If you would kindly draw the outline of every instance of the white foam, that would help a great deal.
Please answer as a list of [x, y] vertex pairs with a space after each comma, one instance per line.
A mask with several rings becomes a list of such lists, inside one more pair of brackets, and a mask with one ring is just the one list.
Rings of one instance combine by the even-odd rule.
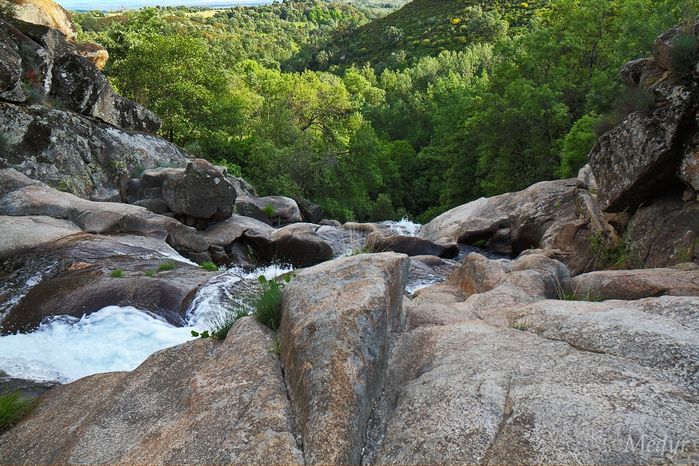
[[12, 377], [43, 381], [53, 380], [67, 382], [89, 375], [101, 372], [133, 370], [149, 356], [158, 350], [180, 344], [192, 339], [190, 328], [177, 328], [149, 314], [130, 307], [110, 306], [80, 319], [66, 316], [59, 316], [43, 324], [33, 333], [9, 335], [0, 338], [0, 369]]

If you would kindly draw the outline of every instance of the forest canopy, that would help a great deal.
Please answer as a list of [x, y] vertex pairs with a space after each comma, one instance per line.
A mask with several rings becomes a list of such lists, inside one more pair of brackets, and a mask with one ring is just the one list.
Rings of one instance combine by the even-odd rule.
[[[556, 0], [532, 2], [500, 2], [416, 0], [394, 13], [374, 21], [375, 12], [347, 4], [317, 0], [288, 0], [265, 6], [209, 10], [178, 8], [152, 8], [115, 14], [95, 12], [75, 13], [81, 40], [98, 42], [109, 49], [110, 60], [105, 71], [118, 91], [152, 109], [163, 118], [162, 136], [245, 177], [262, 193], [309, 198], [340, 220], [368, 220], [407, 215], [424, 221], [449, 208], [482, 196], [522, 189], [540, 180], [575, 176], [600, 133], [644, 101], [644, 97], [625, 90], [618, 76], [618, 68], [629, 60], [648, 55], [656, 34], [693, 17], [699, 10], [696, 0]], [[419, 34], [429, 24], [429, 43]]]

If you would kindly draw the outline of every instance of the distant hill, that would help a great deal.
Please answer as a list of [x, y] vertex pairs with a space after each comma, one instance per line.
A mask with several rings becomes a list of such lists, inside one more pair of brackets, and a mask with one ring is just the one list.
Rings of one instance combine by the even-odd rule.
[[340, 34], [322, 50], [318, 50], [319, 57], [313, 65], [321, 69], [334, 65], [344, 66], [369, 62], [378, 67], [400, 67], [424, 56], [435, 55], [444, 50], [458, 50], [471, 43], [491, 41], [502, 35], [527, 23], [536, 10], [545, 4], [547, 0], [530, 0], [525, 2], [521, 0], [414, 0], [393, 13], [362, 26], [355, 30]]
[[383, 16], [400, 8], [411, 0], [337, 0], [339, 1], [357, 6], [370, 11], [374, 14], [379, 16]]

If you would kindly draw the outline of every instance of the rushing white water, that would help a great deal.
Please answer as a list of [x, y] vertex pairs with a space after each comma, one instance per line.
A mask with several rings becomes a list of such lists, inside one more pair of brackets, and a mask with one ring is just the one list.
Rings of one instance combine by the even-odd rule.
[[421, 224], [412, 221], [406, 217], [403, 217], [400, 221], [394, 222], [385, 222], [388, 226], [391, 231], [396, 234], [406, 236], [417, 236], [422, 226]]
[[12, 377], [43, 381], [67, 382], [81, 377], [99, 372], [133, 370], [151, 354], [161, 349], [182, 343], [192, 338], [190, 329], [174, 327], [154, 316], [131, 307], [111, 306], [79, 319], [67, 316], [59, 316], [43, 324], [33, 333], [9, 335], [0, 338], [0, 369]]
[[244, 291], [250, 289], [260, 275], [270, 280], [292, 269], [285, 266], [271, 265], [266, 267], [249, 271], [238, 268], [232, 268], [215, 278], [200, 290], [186, 315], [187, 323], [186, 327], [175, 327], [156, 316], [131, 307], [110, 306], [82, 318], [59, 316], [41, 324], [34, 332], [0, 337], [0, 369], [12, 377], [41, 381], [55, 381], [66, 383], [88, 375], [104, 372], [133, 370], [156, 351], [183, 343], [193, 338], [190, 331], [210, 330], [213, 323], [225, 316], [232, 306], [244, 306]]

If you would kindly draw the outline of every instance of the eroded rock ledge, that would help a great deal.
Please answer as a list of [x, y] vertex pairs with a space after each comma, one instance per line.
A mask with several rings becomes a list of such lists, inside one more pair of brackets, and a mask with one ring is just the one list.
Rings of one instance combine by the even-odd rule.
[[[641, 280], [654, 273], [676, 278], [679, 286], [667, 286], [669, 296], [602, 302], [557, 299], [577, 290], [563, 263], [532, 253], [510, 263], [471, 254], [446, 283], [423, 289], [412, 299], [402, 297], [409, 259], [404, 255], [385, 253], [345, 257], [300, 272], [284, 292], [280, 358], [275, 354], [272, 334], [249, 317], [238, 321], [224, 343], [200, 340], [156, 353], [134, 372], [95, 375], [47, 392], [37, 412], [0, 438], [0, 459], [10, 463], [302, 463], [313, 464], [402, 463], [691, 463], [699, 459], [692, 443], [699, 434], [697, 401], [699, 382], [699, 285], [683, 278], [683, 270], [637, 271]], [[666, 438], [686, 448], [668, 449], [637, 448], [639, 441]], [[576, 277], [594, 288], [598, 275]]]

